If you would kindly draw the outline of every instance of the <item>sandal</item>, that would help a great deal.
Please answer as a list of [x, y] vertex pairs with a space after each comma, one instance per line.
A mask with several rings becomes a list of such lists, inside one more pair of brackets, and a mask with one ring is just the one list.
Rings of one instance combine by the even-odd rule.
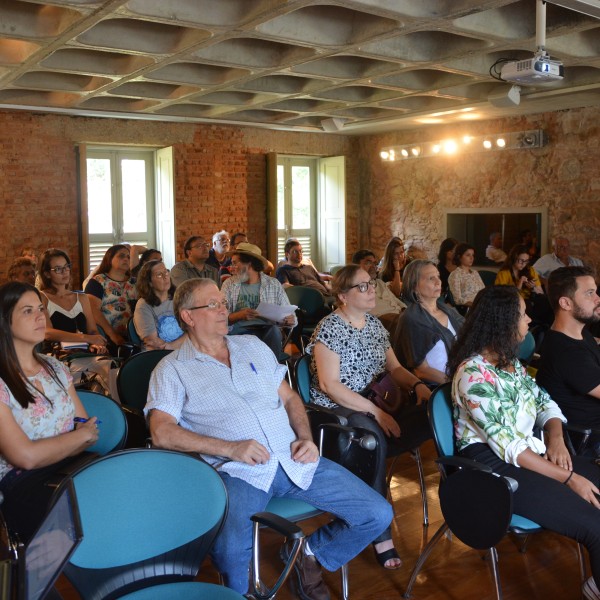
[[376, 559], [380, 566], [388, 570], [395, 570], [399, 569], [402, 565], [402, 561], [398, 564], [394, 566], [386, 566], [386, 562], [392, 559], [396, 559], [401, 560], [395, 548], [392, 548], [387, 550], [380, 553], [374, 550]]

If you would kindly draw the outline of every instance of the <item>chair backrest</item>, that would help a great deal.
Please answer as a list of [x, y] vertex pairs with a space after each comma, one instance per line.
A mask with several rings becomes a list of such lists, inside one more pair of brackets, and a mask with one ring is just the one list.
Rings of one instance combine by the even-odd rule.
[[329, 272], [332, 276], [334, 275], [346, 265], [340, 264], [342, 265], [335, 265], [332, 267], [331, 267]]
[[124, 362], [119, 371], [117, 378], [117, 386], [120, 400], [124, 404], [142, 411], [146, 403], [150, 378], [153, 370], [161, 359], [170, 353], [170, 350], [154, 350], [133, 355]]
[[298, 306], [305, 314], [305, 317], [310, 320], [312, 318], [319, 318], [322, 316], [322, 312], [324, 305], [324, 299], [320, 292], [312, 288], [301, 286], [293, 286], [291, 287], [286, 287], [285, 291], [291, 304]]
[[87, 448], [88, 451], [104, 455], [114, 450], [120, 449], [124, 446], [127, 435], [127, 421], [122, 409], [115, 401], [108, 397], [95, 392], [84, 390], [78, 390], [77, 393], [88, 415], [97, 417], [101, 422], [99, 426], [99, 437], [97, 441], [94, 445]]
[[139, 335], [135, 327], [133, 318], [130, 318], [127, 324], [128, 335], [131, 343], [141, 348], [143, 344], [142, 340]]
[[428, 404], [428, 415], [437, 451], [440, 456], [451, 456], [455, 454], [453, 411], [451, 389], [452, 384], [448, 382], [436, 388], [431, 395]]
[[484, 269], [480, 269], [482, 270], [478, 270], [480, 276], [483, 282], [486, 287], [494, 285], [497, 274], [497, 272], [495, 271]]
[[84, 538], [65, 569], [65, 574], [84, 598], [121, 597], [115, 591], [120, 589], [129, 592], [184, 576], [189, 579], [194, 577], [220, 529], [227, 507], [227, 494], [222, 480], [213, 468], [201, 460], [188, 454], [154, 449], [119, 450], [84, 467], [73, 476], [84, 534]]
[[526, 366], [530, 362], [533, 356], [535, 349], [536, 344], [535, 339], [532, 333], [529, 330], [521, 343], [519, 347], [518, 356], [519, 360], [523, 362]]
[[310, 364], [311, 356], [307, 354], [304, 354], [296, 361], [294, 369], [295, 369], [294, 378], [296, 383], [297, 391], [305, 404], [310, 404]]

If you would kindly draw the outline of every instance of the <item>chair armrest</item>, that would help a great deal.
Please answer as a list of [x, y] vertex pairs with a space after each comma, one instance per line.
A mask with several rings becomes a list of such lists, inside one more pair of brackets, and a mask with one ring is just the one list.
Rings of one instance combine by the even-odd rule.
[[[592, 434], [600, 437], [600, 431], [591, 428], [570, 423], [563, 423], [563, 432], [567, 448], [572, 455], [578, 455], [583, 453], [587, 446], [589, 439]], [[581, 436], [577, 449], [574, 448], [570, 433], [575, 433]]]
[[600, 431], [594, 429], [589, 427], [576, 425], [571, 423], [563, 423], [563, 429], [566, 429], [567, 431], [571, 431], [583, 434], [590, 435], [594, 432], [600, 433]]
[[251, 520], [260, 525], [268, 527], [279, 533], [289, 539], [299, 539], [304, 537], [304, 533], [300, 527], [294, 523], [276, 514], [268, 512], [260, 512], [251, 516]]
[[493, 469], [487, 465], [468, 458], [457, 456], [443, 456], [435, 459], [435, 463], [447, 466], [451, 466], [460, 469], [464, 468], [467, 469], [474, 469], [489, 473], [493, 473]]
[[346, 417], [338, 414], [331, 409], [311, 403], [306, 405], [306, 410], [310, 420], [314, 420], [318, 421], [317, 425], [324, 423], [337, 423], [344, 426], [348, 426], [348, 421]]
[[375, 450], [377, 446], [377, 441], [374, 435], [367, 431], [361, 428], [354, 427], [333, 423], [320, 424], [318, 428], [320, 433], [319, 438], [319, 448], [321, 455], [324, 446], [325, 438], [327, 432], [334, 432], [338, 437], [340, 433], [347, 433], [350, 443], [356, 443], [362, 448], [366, 450]]

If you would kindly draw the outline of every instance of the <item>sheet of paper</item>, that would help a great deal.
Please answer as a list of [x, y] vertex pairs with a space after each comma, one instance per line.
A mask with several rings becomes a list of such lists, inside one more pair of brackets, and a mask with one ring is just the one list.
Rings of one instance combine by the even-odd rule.
[[280, 305], [264, 302], [260, 302], [256, 310], [259, 314], [262, 317], [275, 322], [281, 322], [285, 317], [293, 314], [298, 307], [294, 305]]

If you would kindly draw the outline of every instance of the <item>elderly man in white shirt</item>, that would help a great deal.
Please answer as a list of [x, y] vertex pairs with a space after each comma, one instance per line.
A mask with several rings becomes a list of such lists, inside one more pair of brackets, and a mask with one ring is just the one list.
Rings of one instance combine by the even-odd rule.
[[390, 505], [367, 485], [342, 467], [318, 456], [302, 401], [285, 380], [286, 368], [278, 363], [269, 348], [254, 336], [228, 336], [228, 314], [225, 295], [208, 279], [192, 279], [179, 286], [174, 298], [174, 311], [189, 339], [159, 363], [152, 375], [146, 408], [153, 442], [158, 447], [198, 453], [218, 470], [228, 491], [229, 509], [225, 523], [212, 550], [213, 563], [224, 576], [227, 585], [242, 594], [247, 592], [252, 540], [251, 514], [262, 511], [273, 496], [300, 499], [335, 515], [335, 519], [312, 533], [295, 568], [300, 597], [316, 600], [328, 600], [329, 593], [322, 579], [319, 564], [331, 571], [338, 569], [360, 552], [388, 526], [393, 516]]
[[569, 240], [563, 237], [557, 237], [552, 240], [552, 248], [553, 252], [544, 255], [537, 260], [533, 266], [540, 276], [545, 287], [550, 274], [555, 270], [561, 267], [570, 266], [583, 266], [583, 262], [580, 259], [570, 256], [570, 244]]

